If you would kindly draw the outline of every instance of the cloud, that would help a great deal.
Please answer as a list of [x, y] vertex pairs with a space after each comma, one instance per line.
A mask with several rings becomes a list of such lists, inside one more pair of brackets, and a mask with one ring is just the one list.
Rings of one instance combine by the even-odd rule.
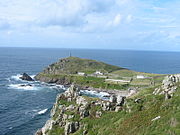
[[[120, 22], [122, 18], [118, 10], [116, 11], [118, 5], [117, 4], [118, 0], [83, 0], [53, 0], [55, 1], [49, 0], [37, 0], [39, 1], [30, 0], [27, 2], [20, 0], [15, 1], [11, 0], [5, 0], [5, 1], [1, 3], [6, 5], [6, 9], [5, 7], [0, 5], [0, 16], [4, 16], [9, 22], [13, 27], [18, 27], [22, 26], [27, 28], [27, 27], [31, 28], [31, 26], [44, 27], [44, 28], [48, 27], [57, 26], [64, 28], [66, 28], [70, 27], [76, 31], [78, 26], [81, 30], [82, 29], [89, 27], [93, 28], [95, 24], [94, 22], [96, 22], [97, 27], [104, 29], [105, 24], [107, 24], [102, 21], [110, 22], [110, 20], [113, 26], [117, 26]], [[93, 18], [96, 20], [89, 20]], [[122, 7], [122, 2], [121, 5]], [[114, 20], [111, 19], [113, 18]]]
[[107, 26], [111, 27], [115, 27], [119, 25], [121, 23], [122, 17], [120, 14], [117, 14], [113, 19], [113, 20], [108, 22], [107, 25]]
[[0, 19], [0, 30], [6, 30], [10, 28], [10, 25], [6, 20]]
[[[77, 43], [84, 42], [89, 42], [94, 39], [99, 35], [100, 38], [96, 39], [97, 43], [105, 44], [108, 42], [99, 42], [108, 40], [109, 44], [113, 43], [118, 45], [116, 47], [122, 42], [128, 44], [132, 44], [131, 40], [132, 41], [137, 41], [137, 44], [150, 43], [155, 45], [158, 41], [163, 43], [171, 39], [172, 43], [176, 43], [179, 34], [180, 28], [180, 15], [179, 0], [165, 1], [159, 0], [161, 1], [154, 0], [150, 1], [144, 0], [25, 0], [0, 0], [0, 34], [4, 32], [9, 34], [9, 36], [13, 36], [17, 37], [13, 40], [21, 40], [21, 34], [27, 35], [27, 41], [30, 35], [35, 43], [37, 38], [42, 38], [44, 39], [50, 37], [52, 41], [57, 41], [57, 44], [63, 42], [67, 39], [69, 44], [77, 39]], [[159, 32], [164, 30], [164, 33]], [[144, 33], [140, 35], [139, 33]], [[88, 38], [91, 37], [91, 40]]]

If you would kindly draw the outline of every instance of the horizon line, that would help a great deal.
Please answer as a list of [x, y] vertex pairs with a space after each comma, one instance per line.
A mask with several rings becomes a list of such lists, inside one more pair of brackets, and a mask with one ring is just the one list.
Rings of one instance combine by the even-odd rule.
[[140, 50], [132, 49], [123, 49], [117, 48], [119, 49], [111, 48], [72, 48], [74, 47], [70, 48], [56, 47], [31, 47], [27, 46], [29, 47], [25, 47], [15, 46], [16, 47], [8, 46], [0, 46], [0, 48], [24, 48], [39, 49], [64, 49], [69, 50], [67, 49], [82, 50], [105, 50], [120, 51], [139, 51], [154, 52], [178, 52], [179, 54], [180, 51], [174, 50], [168, 50], [170, 51], [166, 50], [145, 50], [141, 49], [143, 50], [139, 49]]

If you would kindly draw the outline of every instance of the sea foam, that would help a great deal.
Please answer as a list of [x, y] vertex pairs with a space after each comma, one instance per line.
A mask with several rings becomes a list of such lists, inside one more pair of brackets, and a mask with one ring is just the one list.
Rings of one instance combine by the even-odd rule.
[[33, 85], [23, 84], [11, 84], [10, 83], [9, 88], [17, 89], [26, 90], [38, 90], [39, 88]]
[[44, 109], [38, 112], [39, 115], [45, 114], [48, 110], [48, 108], [47, 108], [45, 109]]

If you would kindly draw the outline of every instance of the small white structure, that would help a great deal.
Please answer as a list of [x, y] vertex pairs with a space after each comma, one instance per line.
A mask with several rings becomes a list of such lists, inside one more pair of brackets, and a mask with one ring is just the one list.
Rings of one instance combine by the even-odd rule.
[[78, 72], [78, 75], [83, 76], [85, 76], [85, 73], [83, 72]]
[[130, 80], [123, 80], [111, 79], [105, 79], [105, 81], [109, 82], [122, 83], [130, 83]]
[[143, 75], [137, 75], [137, 77], [135, 78], [139, 79], [143, 79], [147, 78]]
[[99, 71], [97, 71], [93, 74], [98, 75], [103, 75], [103, 73]]
[[150, 121], [154, 121], [157, 120], [161, 118], [161, 116], [158, 116], [153, 119]]

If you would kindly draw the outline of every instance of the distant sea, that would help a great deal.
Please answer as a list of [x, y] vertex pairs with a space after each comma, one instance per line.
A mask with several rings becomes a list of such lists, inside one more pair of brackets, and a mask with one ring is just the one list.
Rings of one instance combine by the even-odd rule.
[[[180, 52], [163, 52], [141, 51], [110, 50], [98, 50], [76, 49], [53, 49], [31, 48], [0, 48], [0, 135], [33, 135], [38, 128], [41, 128], [49, 117], [49, 115], [57, 94], [64, 91], [63, 87], [54, 85], [49, 85], [37, 82], [28, 82], [20, 80], [19, 77], [23, 72], [29, 73], [32, 77], [45, 68], [45, 67], [61, 58], [69, 56], [70, 52], [72, 56], [93, 59], [126, 68], [137, 71], [143, 72], [156, 73], [169, 74], [180, 73]], [[23, 85], [28, 85], [24, 88]]]

